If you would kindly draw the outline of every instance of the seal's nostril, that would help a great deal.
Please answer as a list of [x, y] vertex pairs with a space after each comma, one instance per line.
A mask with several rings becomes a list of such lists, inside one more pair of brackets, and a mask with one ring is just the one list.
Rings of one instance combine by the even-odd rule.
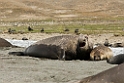
[[85, 38], [83, 41], [84, 42], [86, 42]]

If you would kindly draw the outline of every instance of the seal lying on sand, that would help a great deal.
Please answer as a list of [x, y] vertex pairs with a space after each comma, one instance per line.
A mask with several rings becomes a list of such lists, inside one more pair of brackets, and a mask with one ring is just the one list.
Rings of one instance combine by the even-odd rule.
[[124, 47], [124, 42], [120, 43], [116, 43], [112, 44], [112, 47]]
[[101, 46], [96, 47], [91, 51], [90, 55], [90, 59], [93, 60], [101, 60], [108, 59], [112, 57], [113, 57], [113, 53], [111, 49], [103, 45], [99, 45]]
[[107, 59], [107, 62], [111, 64], [120, 64], [124, 62], [124, 54], [120, 54], [118, 55], [117, 55], [109, 59]]
[[124, 63], [122, 64], [120, 64], [120, 65], [109, 69], [95, 75], [91, 76], [85, 78], [80, 81], [74, 83], [124, 83], [124, 78], [123, 80], [124, 75], [123, 71], [124, 73]]
[[80, 36], [74, 35], [62, 35], [60, 36], [56, 36], [44, 39], [37, 42], [27, 48], [26, 48], [25, 52], [11, 52], [8, 54], [14, 54], [27, 55], [35, 57], [46, 58], [55, 59], [62, 58], [62, 56], [65, 60], [78, 59], [82, 59], [80, 60], [85, 59], [90, 59], [90, 53], [93, 48], [93, 44], [88, 41], [88, 37], [87, 36], [79, 35]]
[[[63, 59], [64, 52], [63, 48], [62, 50], [60, 46], [52, 45], [39, 44], [38, 46], [37, 44], [32, 46], [31, 46], [25, 50], [25, 54], [26, 52], [29, 56], [40, 57], [45, 58], [58, 59], [56, 58], [60, 59]], [[50, 57], [50, 55], [51, 55], [51, 56]]]
[[0, 47], [13, 47], [13, 45], [6, 40], [2, 38], [0, 38]]

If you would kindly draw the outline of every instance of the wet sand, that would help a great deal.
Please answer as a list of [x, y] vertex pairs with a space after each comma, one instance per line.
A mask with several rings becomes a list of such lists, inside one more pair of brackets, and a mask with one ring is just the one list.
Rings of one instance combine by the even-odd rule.
[[[71, 83], [73, 82], [81, 79], [88, 76], [93, 75], [117, 65], [113, 65], [109, 64], [104, 60], [105, 61], [87, 61], [75, 60], [67, 61], [57, 60], [43, 59], [26, 56], [20, 56], [8, 55], [8, 52], [19, 51], [23, 51], [26, 49], [24, 48], [15, 48], [7, 47], [5, 48], [0, 48], [0, 83]], [[39, 40], [48, 36], [41, 36], [42, 38], [39, 38], [40, 36], [36, 37], [37, 36], [36, 34], [34, 38], [34, 36], [30, 37], [33, 38], [30, 40]], [[6, 36], [6, 34], [4, 34], [3, 37], [5, 38], [9, 37], [10, 38], [17, 37], [18, 40], [20, 38], [24, 36]], [[104, 37], [103, 39], [101, 38], [102, 40], [100, 41], [104, 41]], [[27, 35], [26, 37], [30, 36], [31, 35]], [[50, 36], [54, 36], [52, 35], [48, 35]], [[116, 41], [119, 40], [118, 38]], [[94, 37], [93, 35], [92, 38]], [[105, 36], [108, 37], [110, 36]], [[41, 35], [40, 33], [39, 35]], [[55, 35], [57, 34], [53, 34]], [[2, 35], [1, 36], [2, 38]], [[94, 39], [95, 41], [95, 38]]]

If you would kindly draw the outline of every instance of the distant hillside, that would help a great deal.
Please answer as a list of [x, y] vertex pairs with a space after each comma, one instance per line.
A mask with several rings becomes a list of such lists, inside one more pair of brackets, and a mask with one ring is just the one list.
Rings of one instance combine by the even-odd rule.
[[123, 17], [124, 15], [124, 0], [0, 0], [0, 20], [3, 21], [23, 20], [29, 20], [33, 19], [36, 20], [53, 19], [80, 19], [95, 18], [99, 18], [116, 17]]

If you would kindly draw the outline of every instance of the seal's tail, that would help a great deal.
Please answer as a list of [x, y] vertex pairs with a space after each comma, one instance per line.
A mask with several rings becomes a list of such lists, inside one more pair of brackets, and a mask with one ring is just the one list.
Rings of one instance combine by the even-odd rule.
[[10, 52], [7, 54], [12, 55], [22, 56], [25, 55], [24, 52]]

